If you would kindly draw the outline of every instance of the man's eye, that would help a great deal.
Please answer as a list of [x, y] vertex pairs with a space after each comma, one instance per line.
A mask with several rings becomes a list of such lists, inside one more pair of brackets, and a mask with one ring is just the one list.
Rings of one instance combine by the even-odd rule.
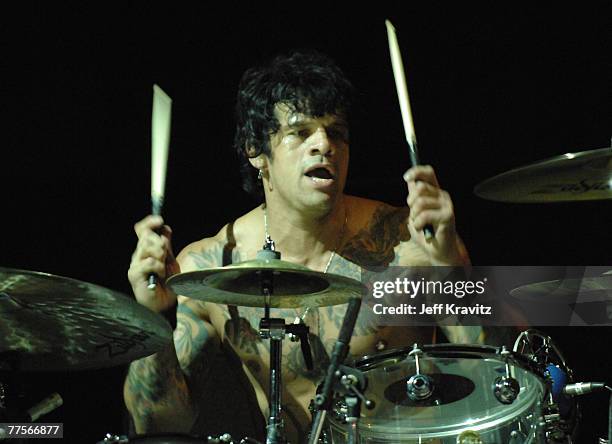
[[348, 132], [346, 129], [338, 128], [329, 128], [328, 133], [329, 137], [335, 140], [347, 141], [348, 139]]
[[309, 131], [305, 129], [301, 130], [291, 130], [291, 131], [287, 133], [287, 135], [302, 138], [300, 139], [305, 139], [309, 137]]

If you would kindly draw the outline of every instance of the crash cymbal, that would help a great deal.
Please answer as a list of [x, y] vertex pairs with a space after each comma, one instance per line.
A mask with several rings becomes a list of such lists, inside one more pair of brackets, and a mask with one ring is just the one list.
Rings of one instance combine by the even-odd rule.
[[475, 194], [483, 198], [496, 201], [520, 203], [537, 203], [590, 200], [608, 199], [612, 198], [612, 147], [574, 153], [569, 153], [538, 162], [509, 171], [488, 179], [477, 185], [474, 190]]
[[540, 302], [554, 302], [567, 304], [593, 302], [612, 302], [612, 275], [608, 274], [604, 274], [600, 276], [579, 278], [571, 278], [534, 283], [521, 286], [510, 291], [510, 295], [525, 300], [534, 300]]
[[276, 259], [256, 259], [227, 266], [178, 274], [168, 279], [167, 284], [176, 294], [209, 302], [241, 306], [262, 307], [266, 306], [266, 298], [261, 294], [262, 278], [265, 272], [270, 272], [273, 280], [273, 295], [269, 297], [268, 305], [273, 308], [321, 307], [346, 303], [352, 298], [360, 298], [366, 291], [365, 286], [358, 281], [342, 276], [314, 271], [302, 266]]
[[170, 327], [164, 319], [125, 295], [103, 287], [69, 278], [39, 272], [0, 268], [0, 369], [35, 371], [76, 370], [107, 367], [126, 363], [153, 353], [170, 343], [172, 337]]

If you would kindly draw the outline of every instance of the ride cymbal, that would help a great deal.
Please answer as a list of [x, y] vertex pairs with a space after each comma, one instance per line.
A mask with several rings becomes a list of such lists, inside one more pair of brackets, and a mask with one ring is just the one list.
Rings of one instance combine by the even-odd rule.
[[612, 302], [612, 275], [608, 274], [604, 274], [600, 276], [577, 278], [570, 278], [533, 283], [521, 286], [510, 291], [510, 295], [525, 300], [534, 300], [542, 303], [545, 297], [547, 302], [565, 303], [588, 302]]
[[477, 185], [474, 190], [475, 194], [486, 199], [503, 202], [524, 203], [540, 203], [608, 199], [612, 198], [612, 147], [574, 153], [569, 153], [514, 169], [488, 179]]

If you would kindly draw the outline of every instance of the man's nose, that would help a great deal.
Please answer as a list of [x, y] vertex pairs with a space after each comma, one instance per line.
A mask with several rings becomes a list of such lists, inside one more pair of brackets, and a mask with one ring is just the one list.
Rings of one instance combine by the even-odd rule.
[[333, 152], [333, 145], [330, 140], [325, 128], [319, 128], [312, 134], [311, 139], [310, 154], [315, 155], [330, 156]]

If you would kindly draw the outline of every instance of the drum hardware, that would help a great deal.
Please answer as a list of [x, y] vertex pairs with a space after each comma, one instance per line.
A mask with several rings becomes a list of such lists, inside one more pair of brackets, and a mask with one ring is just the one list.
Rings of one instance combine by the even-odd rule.
[[529, 329], [520, 333], [516, 340], [513, 348], [514, 352], [526, 357], [534, 366], [535, 371], [542, 375], [547, 386], [547, 393], [543, 400], [542, 411], [542, 424], [545, 435], [552, 443], [559, 442], [570, 443], [577, 437], [577, 425], [581, 417], [581, 409], [578, 400], [572, 397], [568, 397], [564, 392], [567, 387], [573, 387], [574, 375], [572, 370], [568, 365], [563, 355], [554, 342], [551, 337], [535, 329]]
[[114, 435], [110, 433], [107, 433], [103, 439], [103, 440], [98, 442], [97, 444], [111, 444], [109, 443], [118, 444], [127, 444], [129, 443], [129, 439], [124, 435]]
[[212, 444], [224, 444], [222, 443], [229, 444], [259, 444], [259, 442], [251, 438], [244, 438], [239, 441], [234, 441], [229, 433], [225, 433], [217, 436], [208, 436], [207, 443]]
[[414, 401], [418, 401], [426, 399], [432, 395], [434, 388], [431, 378], [421, 373], [420, 370], [419, 360], [423, 353], [421, 349], [419, 349], [417, 344], [415, 343], [412, 350], [409, 355], [415, 358], [416, 373], [408, 379], [406, 385], [408, 397]]
[[212, 436], [208, 436], [208, 442], [217, 444], [220, 443], [232, 443], [233, 441], [231, 436], [228, 432], [223, 434], [216, 437]]
[[348, 444], [355, 444], [359, 443], [358, 423], [361, 413], [361, 404], [363, 403], [369, 411], [375, 407], [375, 402], [370, 400], [365, 397], [364, 392], [367, 387], [367, 379], [361, 371], [345, 366], [341, 365], [337, 372], [338, 379], [334, 388], [334, 391], [339, 394], [344, 394], [344, 402], [346, 407], [345, 422], [348, 426]]
[[521, 444], [526, 443], [528, 438], [526, 434], [523, 432], [518, 430], [514, 430], [510, 433], [510, 437], [509, 444]]
[[[464, 432], [463, 432], [458, 436], [456, 440], [457, 444], [484, 444], [480, 437], [478, 433], [474, 431], [469, 430]], [[522, 441], [519, 442], [522, 444]], [[516, 443], [511, 443], [514, 444]]]
[[[286, 324], [284, 319], [270, 318], [270, 302], [274, 292], [275, 273], [268, 269], [260, 272], [261, 286], [261, 292], [265, 300], [264, 315], [260, 322], [259, 334], [263, 339], [270, 339], [270, 414], [268, 422], [266, 444], [282, 444], [287, 442], [284, 436], [284, 425], [281, 415], [281, 402], [282, 386], [281, 371], [282, 343], [287, 333], [300, 338], [304, 358], [309, 371], [313, 368], [312, 357], [308, 337], [309, 327], [302, 323]], [[340, 332], [340, 337], [332, 354], [328, 371], [333, 376], [348, 352], [348, 342], [352, 334], [361, 302], [360, 298], [353, 297], [349, 302], [343, 325]], [[258, 254], [258, 260], [280, 260], [280, 252], [274, 251], [274, 242], [267, 238], [263, 248]], [[315, 398], [315, 403], [319, 408], [325, 403], [329, 392], [324, 384], [323, 397]], [[318, 434], [313, 438], [318, 441]], [[331, 385], [331, 377], [327, 379]]]
[[[367, 387], [367, 379], [362, 371], [345, 365], [340, 365], [337, 371], [333, 389], [334, 397], [334, 408], [332, 412], [338, 420], [349, 426], [349, 433], [348, 442], [355, 443], [359, 441], [357, 425], [361, 414], [361, 407], [362, 403], [368, 410], [374, 409], [376, 403], [365, 396], [364, 392]], [[327, 434], [323, 431], [320, 438], [317, 442], [321, 444], [328, 442]], [[316, 413], [313, 400], [309, 408], [312, 414]]]
[[502, 346], [500, 353], [501, 358], [505, 363], [505, 370], [506, 374], [495, 379], [493, 388], [495, 397], [503, 404], [512, 404], [517, 397], [520, 391], [520, 386], [517, 380], [512, 377], [508, 360], [511, 353], [507, 350], [506, 346]]
[[131, 437], [124, 435], [118, 435], [107, 433], [101, 442], [100, 440], [97, 444], [151, 444], [241, 444], [259, 444], [258, 441], [248, 438], [241, 439], [240, 441], [235, 441], [229, 433], [225, 433], [215, 436], [212, 435], [205, 438], [188, 435], [169, 433], [150, 435], [138, 435]]

